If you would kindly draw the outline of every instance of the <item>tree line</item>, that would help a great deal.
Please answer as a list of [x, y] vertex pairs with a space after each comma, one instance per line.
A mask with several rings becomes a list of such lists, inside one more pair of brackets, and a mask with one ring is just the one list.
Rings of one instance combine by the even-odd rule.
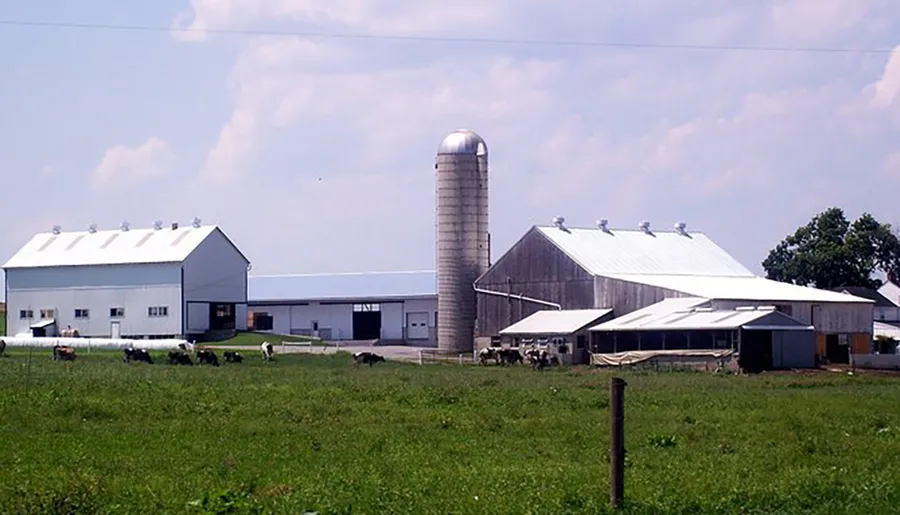
[[832, 207], [816, 215], [807, 223], [788, 236], [771, 250], [762, 265], [769, 279], [822, 289], [833, 289], [841, 287], [864, 287], [876, 289], [884, 284], [876, 276], [878, 272], [884, 273], [889, 281], [894, 282], [900, 277], [900, 239], [890, 224], [880, 222], [866, 212], [851, 223], [840, 208]]

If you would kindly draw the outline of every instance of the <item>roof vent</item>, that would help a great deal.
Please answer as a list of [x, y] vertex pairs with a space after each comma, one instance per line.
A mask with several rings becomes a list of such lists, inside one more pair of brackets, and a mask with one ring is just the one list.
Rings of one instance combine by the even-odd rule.
[[55, 235], [57, 235], [61, 233], [61, 226], [57, 225], [54, 225], [52, 228], [52, 233]]
[[95, 223], [91, 223], [88, 227], [88, 232], [92, 234], [97, 232], [97, 224]]
[[608, 224], [608, 220], [606, 219], [601, 219], [596, 222], [598, 228], [604, 232], [609, 232]]
[[650, 222], [645, 220], [646, 221], [642, 221], [639, 225], [639, 228], [644, 232], [649, 234], [650, 232]]
[[202, 221], [200, 218], [196, 217], [194, 217], [192, 221], [192, 227], [196, 228], [200, 228], [202, 223]]
[[172, 222], [171, 225], [171, 229], [173, 230], [177, 230], [179, 226], [178, 222]]
[[687, 235], [686, 227], [686, 223], [684, 222], [677, 222], [674, 227], [676, 232], [681, 235]]
[[124, 232], [126, 232], [130, 230], [130, 223], [127, 221], [123, 221], [120, 225], [120, 230]]
[[553, 218], [552, 222], [554, 226], [562, 230], [566, 229], [565, 228], [565, 218], [561, 216], [558, 216]]
[[161, 230], [163, 226], [163, 222], [161, 220], [157, 220], [153, 222], [153, 229], [156, 230]]

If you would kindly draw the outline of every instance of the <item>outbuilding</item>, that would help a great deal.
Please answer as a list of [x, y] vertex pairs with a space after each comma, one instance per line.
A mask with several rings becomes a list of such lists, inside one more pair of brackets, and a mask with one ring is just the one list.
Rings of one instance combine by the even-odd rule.
[[266, 275], [250, 275], [249, 280], [249, 324], [255, 331], [285, 334], [312, 336], [332, 341], [375, 341], [386, 344], [406, 344], [426, 347], [436, 346], [437, 328], [437, 306], [436, 275], [435, 271], [401, 271], [322, 274]]
[[599, 357], [594, 362], [613, 362], [623, 353], [643, 353], [649, 358], [658, 353], [685, 351], [713, 351], [732, 350], [737, 353], [741, 367], [751, 371], [791, 368], [813, 368], [817, 366], [815, 332], [813, 327], [776, 310], [774, 306], [749, 306], [732, 309], [715, 309], [710, 299], [688, 298], [673, 298], [600, 324], [591, 327], [591, 352]]
[[30, 333], [35, 336], [52, 336], [75, 330], [83, 337], [163, 338], [216, 339], [246, 328], [248, 259], [217, 225], [201, 225], [198, 219], [184, 228], [174, 222], [170, 227], [158, 222], [150, 229], [132, 229], [126, 222], [117, 230], [99, 230], [93, 225], [86, 231], [66, 232], [55, 226], [51, 232], [37, 234], [3, 265], [6, 277], [7, 335]]
[[589, 336], [588, 328], [612, 317], [612, 309], [558, 310], [545, 310], [539, 311], [500, 331], [500, 345], [507, 344], [514, 347], [546, 347], [564, 363], [573, 364], [583, 364], [588, 362], [589, 358], [588, 348]]

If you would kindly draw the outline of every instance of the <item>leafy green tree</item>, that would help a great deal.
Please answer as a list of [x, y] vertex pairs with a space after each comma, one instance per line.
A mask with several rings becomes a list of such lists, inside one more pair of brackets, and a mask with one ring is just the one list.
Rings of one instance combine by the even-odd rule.
[[872, 275], [878, 271], [884, 272], [890, 281], [900, 277], [900, 241], [890, 225], [881, 223], [866, 212], [852, 223], [847, 220], [842, 209], [833, 207], [814, 216], [810, 222], [799, 228], [776, 246], [762, 263], [769, 279], [801, 285], [827, 289], [850, 286], [879, 287], [884, 283]]

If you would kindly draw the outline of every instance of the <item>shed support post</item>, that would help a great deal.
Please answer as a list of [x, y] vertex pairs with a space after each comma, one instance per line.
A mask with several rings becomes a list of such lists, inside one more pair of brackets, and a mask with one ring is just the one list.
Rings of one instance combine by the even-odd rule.
[[625, 456], [624, 435], [624, 389], [627, 383], [621, 378], [613, 377], [610, 381], [610, 475], [611, 479], [610, 502], [611, 507], [616, 508], [621, 507], [624, 491], [624, 460]]

